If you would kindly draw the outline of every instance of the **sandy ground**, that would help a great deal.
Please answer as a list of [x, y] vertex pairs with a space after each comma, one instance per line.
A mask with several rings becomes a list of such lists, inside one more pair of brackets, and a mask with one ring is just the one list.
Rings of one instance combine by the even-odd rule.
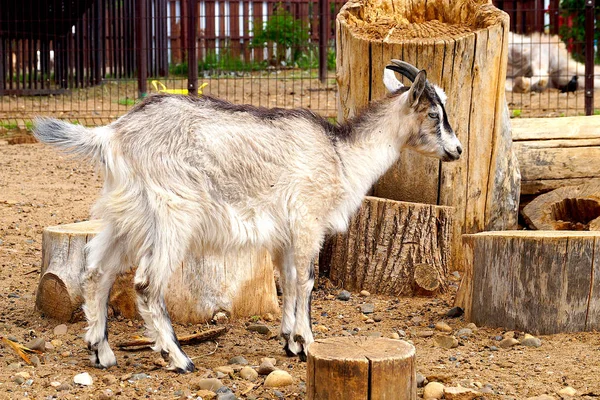
[[[49, 341], [56, 340], [54, 348], [46, 351], [38, 366], [27, 366], [6, 346], [0, 345], [0, 399], [97, 399], [101, 398], [142, 399], [194, 398], [197, 379], [216, 376], [215, 367], [226, 365], [232, 356], [243, 356], [255, 367], [263, 356], [277, 358], [277, 367], [290, 373], [294, 379], [293, 385], [275, 390], [263, 387], [264, 377], [250, 383], [237, 374], [220, 379], [238, 398], [303, 399], [305, 394], [305, 364], [294, 358], [286, 358], [277, 338], [269, 338], [244, 329], [249, 319], [227, 323], [230, 331], [216, 341], [183, 347], [194, 360], [198, 370], [192, 374], [178, 375], [154, 364], [158, 356], [150, 351], [116, 352], [119, 365], [108, 370], [91, 368], [83, 339], [84, 322], [68, 323], [68, 333], [56, 336], [53, 331], [59, 323], [42, 317], [34, 308], [35, 293], [40, 271], [42, 229], [47, 226], [83, 220], [88, 217], [91, 205], [98, 195], [102, 182], [90, 166], [67, 158], [40, 144], [10, 145], [0, 136], [0, 335], [24, 343], [36, 337]], [[436, 323], [444, 320], [454, 331], [468, 324], [461, 318], [450, 319], [444, 316], [451, 307], [457, 284], [453, 277], [451, 291], [436, 298], [395, 298], [373, 295], [363, 298], [354, 293], [348, 302], [335, 299], [340, 289], [320, 281], [314, 295], [313, 314], [316, 323], [329, 329], [324, 333], [316, 333], [316, 338], [354, 334], [391, 336], [396, 332], [415, 344], [417, 351], [417, 371], [430, 379], [442, 381], [446, 386], [489, 387], [481, 399], [522, 399], [547, 393], [558, 399], [556, 392], [570, 384], [584, 399], [600, 397], [600, 333], [580, 333], [543, 336], [541, 348], [518, 346], [507, 349], [496, 349], [499, 337], [513, 335], [502, 330], [481, 327], [471, 336], [460, 340], [459, 348], [450, 349], [435, 347], [432, 337], [420, 337]], [[112, 317], [109, 332], [112, 343], [143, 333], [141, 321]], [[374, 303], [377, 323], [366, 323], [357, 307], [364, 302]], [[87, 371], [94, 380], [93, 386], [83, 387], [73, 384], [74, 375]], [[177, 325], [175, 329], [180, 334], [203, 330], [208, 326]], [[276, 315], [275, 320], [265, 322], [273, 332], [277, 331], [280, 317]], [[29, 376], [22, 384], [16, 374], [26, 372]], [[144, 379], [134, 380], [133, 374], [147, 373]], [[61, 392], [51, 385], [54, 381], [63, 384]]]

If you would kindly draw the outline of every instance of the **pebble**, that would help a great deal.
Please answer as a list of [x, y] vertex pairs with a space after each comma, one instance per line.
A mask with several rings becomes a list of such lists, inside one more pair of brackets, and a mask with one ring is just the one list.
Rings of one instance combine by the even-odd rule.
[[270, 334], [270, 330], [269, 327], [263, 324], [252, 324], [247, 327], [247, 330], [260, 333], [261, 334], [265, 335], [269, 335]]
[[329, 331], [329, 328], [323, 325], [318, 325], [313, 328], [313, 332], [325, 333]]
[[19, 385], [23, 384], [25, 381], [25, 380], [22, 376], [18, 376], [18, 375], [13, 378], [13, 382]]
[[458, 341], [455, 337], [451, 336], [440, 335], [436, 335], [434, 338], [434, 345], [438, 347], [447, 348], [445, 349], [450, 349], [458, 347]]
[[33, 383], [33, 379], [29, 379], [27, 380], [23, 383], [27, 386], [31, 386]]
[[415, 317], [411, 318], [411, 321], [413, 325], [418, 326], [420, 325], [423, 319], [422, 317], [418, 316], [413, 316]]
[[265, 380], [264, 385], [266, 387], [282, 387], [287, 386], [293, 384], [293, 379], [291, 375], [287, 372], [282, 370], [275, 370], [269, 374]]
[[477, 391], [469, 388], [459, 387], [446, 387], [444, 390], [444, 399], [449, 400], [470, 400], [474, 399], [480, 395]]
[[438, 382], [429, 382], [425, 387], [423, 393], [423, 399], [426, 400], [442, 399], [442, 398], [444, 394], [444, 385]]
[[70, 351], [65, 351], [61, 353], [61, 356], [64, 357], [70, 357], [72, 356], [72, 352]]
[[572, 387], [568, 386], [564, 388], [563, 388], [558, 391], [558, 394], [561, 396], [573, 397], [577, 395], [577, 391]]
[[426, 377], [419, 373], [417, 373], [416, 376], [417, 387], [419, 388], [423, 387], [428, 383]]
[[417, 333], [417, 336], [423, 338], [431, 337], [435, 334], [434, 331], [428, 330], [424, 330], [426, 331], [421, 331]]
[[460, 307], [452, 307], [446, 314], [446, 316], [452, 318], [457, 318], [463, 315], [464, 314], [464, 310]]
[[456, 336], [463, 338], [464, 337], [466, 338], [472, 336], [473, 332], [470, 328], [462, 328], [456, 332]]
[[208, 390], [199, 390], [196, 392], [196, 396], [200, 397], [203, 400], [211, 400], [215, 398], [216, 396], [217, 395], [213, 392]]
[[116, 376], [115, 376], [111, 374], [107, 374], [102, 377], [102, 379], [103, 383], [107, 386], [116, 384], [118, 380], [117, 380]]
[[219, 388], [223, 386], [222, 382], [218, 379], [212, 378], [202, 378], [204, 379], [193, 380], [190, 384], [190, 388], [193, 390], [209, 390], [215, 393]]
[[400, 335], [398, 333], [394, 332], [390, 335], [390, 338], [398, 340], [400, 339]]
[[381, 322], [383, 319], [384, 318], [380, 315], [375, 315], [373, 318], [374, 321], [377, 322]]
[[370, 292], [366, 291], [367, 290], [363, 290], [360, 292], [360, 296], [362, 297], [366, 297], [370, 296]]
[[54, 349], [54, 345], [50, 342], [45, 342], [45, 350], [48, 351]]
[[267, 360], [264, 360], [258, 368], [258, 374], [263, 375], [268, 375], [277, 369], [272, 365], [272, 363]]
[[283, 398], [285, 397], [283, 393], [279, 391], [275, 390], [273, 391], [273, 395], [274, 395], [278, 398]]
[[267, 313], [263, 315], [262, 318], [264, 321], [271, 322], [275, 320], [274, 315], [271, 313]]
[[452, 332], [453, 329], [446, 323], [444, 322], [439, 322], [434, 325], [435, 329], [442, 332], [448, 332], [446, 333]]
[[19, 369], [23, 366], [22, 365], [20, 362], [16, 362], [8, 365], [8, 369], [14, 370]]
[[513, 338], [505, 338], [499, 342], [499, 347], [502, 348], [509, 348], [517, 344], [519, 344], [519, 341]]
[[65, 382], [66, 383], [59, 384], [61, 385], [56, 388], [57, 391], [67, 391], [72, 389], [72, 388], [70, 384]]
[[375, 331], [373, 332], [367, 332], [365, 336], [378, 338], [382, 337], [382, 333], [380, 332]]
[[61, 382], [55, 381], [51, 381], [49, 385], [52, 387], [56, 388], [60, 386], [61, 384]]
[[61, 346], [62, 346], [62, 341], [59, 339], [55, 339], [51, 341], [51, 345], [55, 348], [57, 348]]
[[555, 397], [546, 394], [542, 394], [542, 395], [527, 398], [527, 400], [555, 400]]
[[63, 324], [61, 324], [57, 326], [53, 329], [54, 335], [64, 335], [67, 333], [68, 329], [67, 325]]
[[231, 389], [228, 387], [224, 385], [217, 389], [215, 393], [218, 394], [222, 394], [233, 393]]
[[371, 324], [375, 323], [374, 319], [370, 318], [367, 318], [364, 322], [367, 324]]
[[499, 349], [498, 347], [494, 346], [490, 346], [489, 349], [491, 351], [498, 351]]
[[475, 323], [470, 322], [472, 323], [467, 324], [465, 328], [471, 329], [474, 333], [475, 332], [479, 329], [478, 328]]
[[349, 300], [351, 296], [350, 292], [346, 291], [347, 290], [343, 290], [338, 294], [337, 299], [343, 301], [347, 301]]
[[111, 389], [107, 389], [100, 393], [100, 394], [98, 398], [100, 400], [107, 400], [112, 398], [113, 396], [113, 392]]
[[224, 373], [222, 374], [230, 375], [234, 374], [235, 371], [233, 367], [228, 365], [229, 366], [221, 366], [214, 368], [214, 371]]
[[252, 368], [247, 366], [243, 368], [242, 368], [239, 373], [242, 378], [247, 380], [250, 381], [255, 381], [258, 377], [259, 373]]
[[149, 378], [151, 378], [151, 376], [144, 373], [136, 373], [132, 375], [130, 380], [136, 381], [139, 380], [143, 380]]
[[216, 377], [217, 379], [221, 379], [228, 378], [229, 376], [229, 375], [224, 373], [220, 371], [217, 371], [216, 373]]
[[33, 355], [29, 357], [32, 364], [33, 365], [36, 367], [39, 367], [41, 363], [39, 357], [37, 355]]
[[39, 337], [31, 340], [25, 344], [25, 348], [26, 347], [32, 350], [45, 351], [45, 343], [46, 343], [44, 339]]
[[273, 366], [277, 364], [277, 362], [276, 358], [264, 357], [260, 359], [261, 363], [266, 362], [264, 361], [270, 362]]
[[233, 393], [229, 392], [227, 393], [221, 393], [217, 395], [216, 399], [219, 400], [238, 400], [238, 399]]
[[398, 332], [397, 332], [400, 337], [404, 337], [406, 336], [406, 332], [403, 330], [398, 330]]
[[213, 321], [218, 324], [225, 324], [227, 323], [229, 319], [226, 313], [222, 311], [215, 313], [213, 317]]
[[25, 380], [30, 378], [31, 377], [29, 373], [25, 371], [23, 371], [15, 374], [16, 377], [21, 377]]
[[232, 364], [243, 365], [248, 365], [248, 361], [242, 356], [236, 356], [232, 358], [228, 361], [229, 366], [230, 365]]
[[532, 347], [539, 347], [543, 344], [542, 343], [540, 339], [529, 334], [525, 334], [524, 338], [522, 339], [520, 343], [525, 346]]
[[93, 381], [92, 377], [86, 372], [85, 372], [75, 376], [73, 379], [74, 383], [81, 385], [86, 386], [92, 385]]

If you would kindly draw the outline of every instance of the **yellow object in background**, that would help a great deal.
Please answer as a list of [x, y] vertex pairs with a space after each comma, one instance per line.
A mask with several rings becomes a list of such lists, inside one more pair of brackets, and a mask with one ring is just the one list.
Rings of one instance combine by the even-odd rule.
[[[189, 90], [185, 89], [167, 89], [165, 85], [161, 82], [154, 80], [151, 83], [155, 90], [160, 93], [177, 94], [187, 95]], [[204, 82], [206, 83], [202, 83], [198, 89], [198, 94], [202, 96], [202, 89], [208, 85], [208, 83]]]

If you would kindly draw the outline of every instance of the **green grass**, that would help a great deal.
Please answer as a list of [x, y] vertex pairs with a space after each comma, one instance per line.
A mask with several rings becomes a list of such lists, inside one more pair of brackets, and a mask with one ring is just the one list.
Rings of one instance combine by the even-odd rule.
[[517, 118], [521, 116], [522, 114], [522, 110], [518, 109], [514, 109], [512, 112], [512, 116], [513, 118]]
[[8, 130], [14, 130], [18, 128], [18, 124], [17, 123], [7, 122], [3, 122], [5, 123], [0, 123], [0, 126], [7, 129]]
[[600, 115], [600, 109], [595, 109], [593, 113], [593, 115]]
[[117, 104], [127, 106], [131, 106], [135, 104], [137, 100], [127, 97], [123, 98], [121, 98], [117, 100]]

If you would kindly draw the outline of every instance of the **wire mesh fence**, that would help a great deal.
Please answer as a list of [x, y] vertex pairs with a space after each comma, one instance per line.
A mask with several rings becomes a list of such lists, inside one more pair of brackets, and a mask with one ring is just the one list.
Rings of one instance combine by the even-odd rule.
[[[0, 119], [5, 126], [28, 125], [35, 115], [48, 115], [86, 124], [106, 123], [122, 115], [145, 95], [158, 92], [186, 92], [190, 86], [190, 72], [198, 73], [198, 82], [192, 85], [193, 90], [202, 86], [202, 92], [235, 102], [270, 107], [306, 107], [328, 117], [336, 117], [335, 48], [334, 21], [342, 1], [331, 0], [3, 0], [0, 15]], [[494, 4], [509, 13], [511, 20], [506, 90], [508, 102], [514, 117], [579, 115], [600, 111], [599, 96], [594, 96], [593, 84], [600, 89], [600, 70], [594, 68], [598, 34], [595, 28], [600, 13], [591, 0], [498, 0]], [[591, 72], [586, 74], [586, 61]]]

